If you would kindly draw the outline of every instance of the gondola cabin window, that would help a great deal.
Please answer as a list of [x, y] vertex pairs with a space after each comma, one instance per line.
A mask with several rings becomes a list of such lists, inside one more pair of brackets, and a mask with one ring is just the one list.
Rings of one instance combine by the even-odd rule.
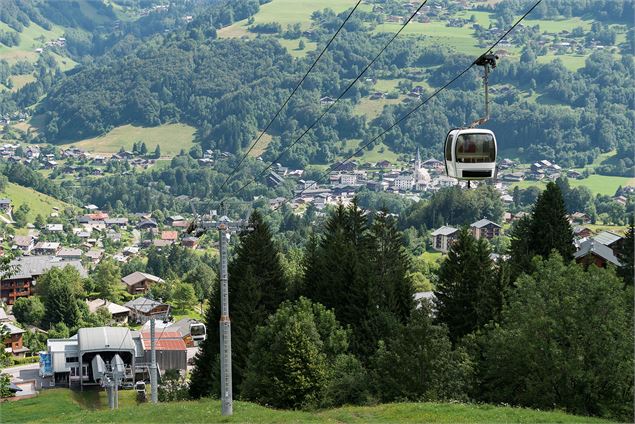
[[457, 162], [462, 163], [478, 163], [495, 162], [495, 144], [493, 136], [489, 134], [462, 134], [458, 136], [456, 144], [456, 149], [455, 153]]

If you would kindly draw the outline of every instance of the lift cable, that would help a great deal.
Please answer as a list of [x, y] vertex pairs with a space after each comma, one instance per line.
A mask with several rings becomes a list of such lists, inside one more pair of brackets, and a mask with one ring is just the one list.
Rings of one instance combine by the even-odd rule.
[[[494, 48], [542, 2], [542, 0], [538, 0], [523, 16], [518, 19], [514, 25], [507, 30], [497, 41], [465, 69], [443, 86], [435, 91], [434, 93], [421, 102], [415, 107], [405, 114], [383, 131], [369, 141], [363, 144], [360, 148], [338, 164], [338, 165], [322, 174], [314, 183], [297, 193], [296, 197], [302, 194], [309, 189], [314, 187], [333, 171], [337, 171], [347, 162], [361, 152], [367, 147], [385, 135], [400, 123], [408, 118], [415, 112], [470, 70], [482, 56], [490, 53]], [[272, 210], [277, 210], [290, 200], [287, 199]]]
[[286, 152], [300, 142], [305, 135], [314, 127], [353, 86], [376, 61], [379, 57], [419, 12], [427, 2], [429, 0], [424, 0], [421, 4], [384, 46], [379, 52], [337, 98], [334, 102], [330, 104], [314, 122], [297, 138], [289, 145], [282, 150], [279, 155], [254, 178], [239, 188], [235, 195], [239, 194], [243, 190], [250, 185], [257, 181], [275, 164], [281, 159]]
[[261, 133], [244, 154], [233, 170], [221, 185], [220, 190], [224, 188], [232, 177], [236, 174], [247, 157], [255, 147], [293, 96], [300, 87], [326, 51], [335, 39], [361, 3], [362, 0], [358, 0], [357, 4], [353, 8], [337, 30], [319, 54], [315, 60], [284, 102], [280, 107]]

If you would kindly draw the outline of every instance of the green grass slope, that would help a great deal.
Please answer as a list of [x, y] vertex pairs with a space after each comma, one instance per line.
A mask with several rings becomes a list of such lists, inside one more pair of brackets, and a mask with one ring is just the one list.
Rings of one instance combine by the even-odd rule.
[[472, 423], [592, 423], [608, 422], [600, 419], [570, 415], [560, 412], [547, 412], [518, 408], [452, 403], [407, 403], [385, 404], [367, 407], [345, 407], [314, 412], [273, 410], [247, 402], [234, 402], [234, 415], [230, 417], [220, 417], [220, 401], [207, 399], [198, 401], [166, 403], [155, 406], [148, 404], [136, 405], [133, 391], [120, 391], [120, 410], [114, 411], [103, 409], [94, 411], [95, 405], [106, 409], [107, 401], [104, 392], [72, 392], [67, 389], [44, 390], [38, 397], [20, 401], [0, 404], [0, 414], [3, 423], [50, 423], [61, 422], [70, 423], [83, 422], [98, 423], [121, 422], [140, 423], [210, 423], [217, 422], [300, 423], [310, 422], [333, 423]]
[[52, 209], [56, 207], [62, 210], [71, 206], [69, 204], [52, 197], [36, 191], [30, 188], [25, 187], [12, 183], [8, 183], [6, 189], [0, 193], [0, 197], [5, 198], [9, 198], [12, 202], [14, 210], [25, 203], [30, 207], [30, 211], [28, 215], [29, 222], [32, 222], [35, 217], [40, 214], [46, 217], [54, 210]]
[[133, 143], [140, 141], [145, 142], [147, 147], [151, 153], [158, 143], [163, 156], [171, 156], [176, 154], [183, 148], [186, 152], [192, 147], [193, 143], [195, 128], [184, 124], [167, 124], [156, 127], [139, 127], [131, 125], [126, 125], [115, 128], [106, 134], [96, 137], [73, 143], [74, 146], [91, 152], [108, 154], [118, 152], [122, 146], [127, 150], [132, 149]]

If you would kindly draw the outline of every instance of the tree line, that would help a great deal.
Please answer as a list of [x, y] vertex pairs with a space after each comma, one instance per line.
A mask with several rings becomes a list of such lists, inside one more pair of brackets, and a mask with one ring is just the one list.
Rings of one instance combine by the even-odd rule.
[[[436, 274], [433, 302], [415, 301], [410, 258], [406, 253], [397, 223], [384, 212], [366, 213], [355, 203], [334, 209], [304, 249], [301, 271], [291, 278], [285, 273], [272, 230], [257, 210], [249, 218], [254, 231], [242, 233], [228, 269], [232, 326], [234, 394], [239, 398], [281, 408], [309, 408], [408, 400], [419, 401], [468, 400], [511, 404], [544, 409], [559, 408], [572, 413], [626, 420], [633, 418], [632, 292], [633, 288], [632, 226], [623, 249], [617, 252], [624, 265], [618, 269], [585, 268], [573, 262], [573, 237], [560, 187], [551, 182], [538, 198], [529, 217], [515, 225], [508, 260], [492, 261], [490, 244], [482, 239], [476, 241], [464, 227]], [[218, 290], [210, 295], [207, 315], [208, 337], [197, 356], [189, 387], [190, 397], [219, 396]]]

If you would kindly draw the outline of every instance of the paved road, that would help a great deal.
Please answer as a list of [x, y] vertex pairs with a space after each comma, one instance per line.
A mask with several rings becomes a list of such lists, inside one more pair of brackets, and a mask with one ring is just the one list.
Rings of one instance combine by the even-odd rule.
[[11, 382], [16, 384], [19, 387], [23, 389], [22, 391], [17, 393], [17, 396], [25, 396], [34, 394], [35, 390], [39, 390], [43, 387], [49, 387], [50, 379], [44, 380], [39, 376], [39, 363], [30, 364], [7, 368], [3, 369], [2, 372], [10, 375]]

